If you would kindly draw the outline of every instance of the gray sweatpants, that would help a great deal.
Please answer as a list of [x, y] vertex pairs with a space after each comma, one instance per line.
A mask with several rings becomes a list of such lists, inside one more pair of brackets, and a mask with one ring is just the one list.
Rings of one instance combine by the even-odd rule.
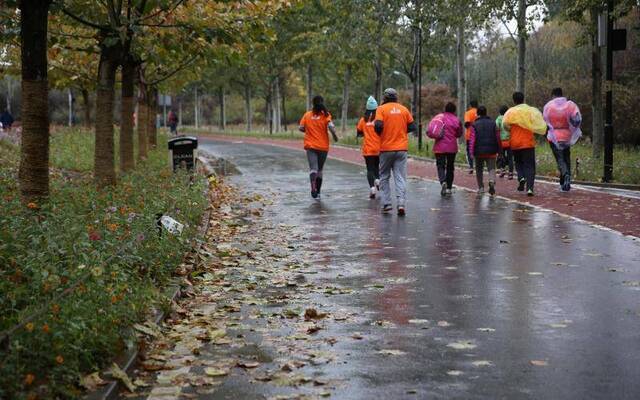
[[496, 182], [496, 158], [476, 158], [476, 175], [477, 183], [479, 188], [484, 188], [483, 173], [484, 167], [486, 163], [489, 176], [489, 182]]
[[306, 152], [310, 173], [315, 173], [318, 177], [322, 177], [323, 168], [327, 158], [328, 152], [312, 149], [307, 149]]
[[406, 201], [406, 188], [407, 166], [407, 151], [389, 151], [380, 153], [380, 186], [382, 193], [382, 197], [383, 205], [392, 204], [390, 182], [391, 173], [393, 172], [396, 196], [398, 206], [404, 206]]

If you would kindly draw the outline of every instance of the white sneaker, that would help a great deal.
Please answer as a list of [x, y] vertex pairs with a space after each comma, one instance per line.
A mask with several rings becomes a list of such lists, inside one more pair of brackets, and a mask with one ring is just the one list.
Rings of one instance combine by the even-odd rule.
[[380, 191], [380, 179], [375, 179], [374, 183], [376, 190]]
[[371, 199], [375, 199], [377, 191], [375, 187], [371, 187], [370, 190], [369, 198]]

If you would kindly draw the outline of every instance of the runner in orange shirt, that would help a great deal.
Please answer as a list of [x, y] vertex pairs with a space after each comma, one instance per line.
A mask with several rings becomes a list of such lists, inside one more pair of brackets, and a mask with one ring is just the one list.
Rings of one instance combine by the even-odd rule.
[[374, 97], [370, 96], [367, 101], [366, 106], [366, 110], [363, 117], [359, 121], [356, 128], [358, 137], [363, 137], [363, 141], [361, 151], [366, 163], [367, 173], [367, 177], [370, 189], [369, 199], [374, 199], [379, 188], [379, 181], [380, 139], [379, 135], [375, 132], [374, 123], [376, 112], [378, 105]]
[[478, 104], [477, 100], [470, 100], [470, 108], [465, 112], [464, 117], [465, 136], [466, 146], [466, 154], [469, 166], [469, 174], [474, 174], [474, 163], [472, 151], [470, 147], [471, 128], [473, 124], [477, 118], [477, 110]]
[[339, 141], [333, 124], [331, 115], [324, 104], [324, 99], [320, 96], [315, 96], [312, 101], [313, 106], [311, 111], [306, 112], [301, 119], [299, 125], [299, 130], [304, 133], [304, 148], [306, 152], [309, 165], [310, 173], [311, 196], [315, 199], [320, 199], [320, 194], [322, 183], [322, 173], [324, 164], [327, 158], [329, 147], [329, 142], [328, 131], [330, 131], [335, 142]]
[[390, 182], [390, 176], [393, 171], [397, 203], [397, 211], [399, 216], [405, 216], [407, 163], [408, 139], [408, 133], [416, 130], [414, 120], [409, 110], [398, 102], [397, 90], [389, 88], [384, 91], [383, 103], [376, 111], [374, 130], [380, 135], [381, 143], [380, 152], [380, 185], [382, 193], [383, 206], [382, 213], [389, 213], [392, 209]]

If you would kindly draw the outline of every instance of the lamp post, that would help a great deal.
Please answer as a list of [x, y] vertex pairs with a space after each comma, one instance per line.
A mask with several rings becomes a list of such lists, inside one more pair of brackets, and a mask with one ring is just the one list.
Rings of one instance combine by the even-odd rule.
[[405, 90], [409, 90], [409, 77], [404, 73], [400, 71], [396, 70], [395, 70], [391, 72], [393, 73], [392, 74], [396, 76], [401, 76], [404, 78], [405, 84]]
[[606, 54], [606, 79], [605, 83], [606, 95], [606, 105], [604, 135], [604, 171], [603, 182], [610, 182], [613, 177], [613, 122], [612, 99], [613, 69], [613, 22], [614, 0], [607, 1], [607, 19]]

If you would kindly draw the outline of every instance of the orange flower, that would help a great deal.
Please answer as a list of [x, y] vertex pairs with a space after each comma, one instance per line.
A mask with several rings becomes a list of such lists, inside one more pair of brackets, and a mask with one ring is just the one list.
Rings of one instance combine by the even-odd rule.
[[57, 304], [53, 304], [52, 307], [52, 313], [54, 314], [58, 314], [60, 311], [60, 306]]
[[37, 209], [38, 207], [38, 205], [34, 202], [29, 202], [27, 205], [28, 208], [31, 209]]
[[59, 364], [63, 364], [64, 362], [64, 358], [60, 355], [58, 355], [55, 359], [55, 361]]
[[28, 332], [32, 332], [34, 328], [34, 324], [30, 322], [28, 323], [27, 323], [25, 327]]
[[47, 323], [45, 323], [42, 328], [42, 331], [45, 333], [49, 333], [50, 331], [50, 329]]
[[113, 304], [117, 303], [118, 299], [119, 298], [115, 295], [114, 294], [111, 298], [111, 303]]
[[112, 232], [116, 231], [118, 228], [118, 224], [114, 223], [109, 223], [111, 224], [107, 224], [107, 229], [111, 231]]
[[26, 385], [30, 385], [34, 382], [35, 378], [36, 377], [32, 374], [27, 374], [25, 377], [24, 382]]

